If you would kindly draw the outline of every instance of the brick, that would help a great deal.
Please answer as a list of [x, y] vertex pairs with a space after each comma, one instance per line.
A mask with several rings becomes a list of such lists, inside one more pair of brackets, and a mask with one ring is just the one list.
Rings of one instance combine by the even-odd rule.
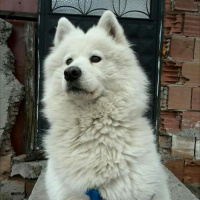
[[29, 182], [31, 181], [25, 183], [25, 192], [28, 197], [29, 197], [34, 187], [35, 183], [34, 181]]
[[186, 183], [200, 183], [200, 161], [186, 160], [185, 163], [184, 171], [183, 182]]
[[181, 82], [186, 86], [200, 86], [200, 64], [198, 63], [184, 63], [182, 66], [182, 72], [180, 82]]
[[198, 11], [198, 9], [197, 4], [193, 1], [195, 0], [175, 0], [175, 4], [174, 8], [175, 10], [179, 10], [194, 11]]
[[200, 110], [200, 88], [193, 88], [192, 97], [192, 110]]
[[169, 88], [168, 105], [168, 109], [173, 109], [184, 110], [188, 110], [190, 109], [191, 97], [191, 88], [183, 87], [176, 87], [170, 86]]
[[196, 160], [200, 160], [200, 140], [198, 139], [196, 139], [195, 150], [195, 158]]
[[194, 156], [195, 140], [196, 139], [184, 137], [175, 135], [173, 135], [172, 140], [172, 156], [178, 156], [184, 158], [193, 158]]
[[171, 156], [171, 149], [169, 148], [163, 148], [159, 147], [159, 152], [161, 155], [163, 159], [164, 157], [167, 158]]
[[0, 1], [0, 10], [12, 11], [13, 13], [13, 11], [20, 12], [24, 12], [37, 13], [38, 11], [38, 0], [4, 0], [6, 1], [2, 0], [4, 1]]
[[178, 34], [182, 32], [182, 15], [180, 14], [167, 14], [165, 15], [164, 24], [164, 34], [166, 35], [170, 35], [174, 33]]
[[199, 14], [187, 13], [185, 15], [184, 25], [183, 34], [186, 36], [193, 36], [200, 37], [200, 16]]
[[165, 164], [165, 166], [178, 178], [181, 182], [183, 178], [184, 160], [179, 159], [177, 160], [168, 160]]
[[163, 61], [162, 69], [161, 84], [173, 84], [178, 82], [179, 80], [179, 73], [181, 72], [179, 72], [182, 65], [181, 63], [168, 61]]
[[171, 55], [172, 59], [182, 61], [191, 61], [193, 60], [194, 46], [194, 38], [178, 37], [172, 37], [171, 41], [170, 52], [170, 57]]
[[2, 174], [6, 172], [11, 172], [11, 155], [7, 156], [4, 156], [0, 157], [0, 174]]
[[161, 111], [160, 114], [160, 129], [159, 129], [161, 132], [174, 133], [178, 132], [180, 130], [179, 125], [180, 127], [180, 118], [178, 114], [177, 113], [177, 112]]
[[198, 38], [195, 39], [195, 43], [194, 56], [194, 60], [196, 61], [200, 61], [200, 39]]
[[170, 11], [171, 9], [171, 0], [165, 0], [165, 9], [166, 11]]
[[200, 119], [200, 112], [183, 112], [182, 118], [181, 129], [183, 130], [188, 129], [192, 129], [196, 127], [198, 128]]

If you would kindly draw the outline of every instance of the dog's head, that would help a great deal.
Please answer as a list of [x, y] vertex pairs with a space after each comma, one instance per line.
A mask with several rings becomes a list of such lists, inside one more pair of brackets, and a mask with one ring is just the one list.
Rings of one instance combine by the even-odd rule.
[[[134, 79], [134, 75], [137, 77], [138, 64], [133, 52], [129, 47], [130, 46], [124, 34], [124, 31], [114, 15], [111, 11], [106, 11], [99, 20], [98, 25], [93, 27], [85, 33], [81, 30], [77, 28], [67, 19], [63, 17], [59, 20], [54, 40], [54, 45], [53, 50], [46, 62], [46, 68], [52, 68], [47, 70], [46, 71], [46, 76], [56, 76], [56, 80], [60, 80], [60, 86], [70, 99], [77, 100], [93, 100], [100, 96], [105, 95], [111, 91], [115, 92], [120, 90], [122, 85], [130, 86], [130, 80]], [[133, 66], [136, 66], [135, 70]]]

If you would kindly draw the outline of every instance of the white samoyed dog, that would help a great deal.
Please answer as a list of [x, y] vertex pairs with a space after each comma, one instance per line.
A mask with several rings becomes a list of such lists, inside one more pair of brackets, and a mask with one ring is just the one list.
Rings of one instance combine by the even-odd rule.
[[97, 189], [104, 200], [170, 200], [166, 176], [154, 143], [154, 138], [149, 120], [144, 117], [144, 113], [147, 108], [148, 102], [148, 81], [146, 76], [139, 64], [137, 59], [126, 38], [123, 30], [112, 12], [106, 11], [99, 20], [98, 25], [91, 28], [85, 33], [78, 28], [75, 28], [70, 21], [65, 18], [61, 18], [58, 23], [54, 41], [54, 47], [49, 55], [46, 59], [44, 64], [45, 80], [44, 86], [45, 90], [43, 102], [45, 106], [44, 112], [50, 124], [50, 128], [45, 139], [45, 144], [48, 160], [46, 176], [46, 186], [48, 194], [50, 200], [89, 200], [89, 197], [84, 193], [89, 189]]

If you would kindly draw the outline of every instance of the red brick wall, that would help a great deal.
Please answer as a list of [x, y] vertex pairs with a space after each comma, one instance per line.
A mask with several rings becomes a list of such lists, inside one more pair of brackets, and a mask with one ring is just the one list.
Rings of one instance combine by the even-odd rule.
[[200, 12], [200, 0], [165, 0], [164, 32], [163, 53], [163, 62], [161, 82], [161, 97], [160, 128], [160, 134], [159, 138], [160, 148], [159, 148], [166, 165], [179, 179], [185, 183], [200, 182]]

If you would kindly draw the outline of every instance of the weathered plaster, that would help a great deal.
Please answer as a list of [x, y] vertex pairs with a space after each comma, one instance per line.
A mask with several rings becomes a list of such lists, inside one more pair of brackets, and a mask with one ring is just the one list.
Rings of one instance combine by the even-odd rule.
[[12, 167], [11, 177], [18, 175], [22, 176], [23, 178], [34, 179], [38, 178], [40, 174], [42, 169], [46, 164], [46, 162], [45, 161], [41, 161], [37, 162], [37, 161], [35, 162], [23, 162], [15, 163]]
[[14, 57], [11, 51], [8, 47], [6, 41], [7, 43], [7, 40], [11, 34], [12, 30], [12, 25], [5, 21], [1, 19], [0, 20], [0, 147], [2, 142], [4, 138], [4, 133], [9, 130], [11, 131], [16, 119], [16, 115], [18, 114], [18, 106], [15, 105], [20, 102], [23, 98], [23, 85], [19, 83], [19, 82], [15, 77], [13, 73], [14, 73]]

